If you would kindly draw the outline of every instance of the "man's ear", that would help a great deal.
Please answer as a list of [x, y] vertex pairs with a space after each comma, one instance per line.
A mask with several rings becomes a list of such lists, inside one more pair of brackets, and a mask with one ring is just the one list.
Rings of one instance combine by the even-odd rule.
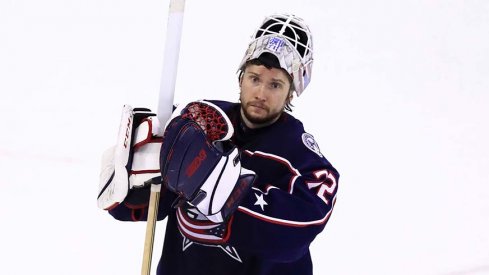
[[288, 96], [287, 99], [287, 104], [290, 104], [293, 98], [293, 91], [291, 91]]
[[242, 83], [243, 73], [240, 73], [238, 77], [239, 87], [243, 86], [242, 85]]

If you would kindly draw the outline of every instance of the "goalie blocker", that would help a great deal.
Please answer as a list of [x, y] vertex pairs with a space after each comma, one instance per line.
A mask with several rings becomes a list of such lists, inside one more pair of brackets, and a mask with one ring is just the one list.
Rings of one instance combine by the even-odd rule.
[[185, 203], [196, 208], [211, 221], [217, 223], [224, 222], [235, 211], [242, 199], [251, 188], [256, 176], [254, 172], [241, 167], [239, 151], [230, 141], [234, 131], [233, 127], [227, 116], [220, 108], [209, 102], [203, 101], [195, 101], [175, 110], [165, 130], [160, 157], [160, 161], [163, 183], [170, 190], [176, 193], [179, 197], [173, 205], [180, 206]]
[[109, 148], [103, 153], [100, 176], [99, 189], [97, 200], [98, 207], [105, 210], [110, 210], [126, 199], [125, 204], [140, 205], [144, 207], [147, 202], [132, 201], [128, 202], [126, 198], [130, 189], [139, 188], [144, 187], [146, 181], [160, 175], [158, 158], [161, 145], [163, 130], [160, 126], [155, 114], [148, 109], [144, 108], [134, 108], [128, 105], [124, 105], [123, 107], [116, 145]]

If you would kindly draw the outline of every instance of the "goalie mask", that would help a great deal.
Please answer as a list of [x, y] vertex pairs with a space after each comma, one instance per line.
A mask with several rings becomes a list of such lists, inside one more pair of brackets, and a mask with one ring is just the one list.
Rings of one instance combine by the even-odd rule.
[[302, 19], [290, 14], [276, 14], [267, 17], [253, 35], [250, 43], [244, 57], [239, 66], [240, 70], [247, 61], [259, 58], [262, 54], [267, 53], [274, 55], [278, 60], [280, 67], [286, 71], [292, 77], [294, 89], [298, 97], [302, 93], [309, 83], [311, 78], [313, 59], [312, 35], [308, 27]]

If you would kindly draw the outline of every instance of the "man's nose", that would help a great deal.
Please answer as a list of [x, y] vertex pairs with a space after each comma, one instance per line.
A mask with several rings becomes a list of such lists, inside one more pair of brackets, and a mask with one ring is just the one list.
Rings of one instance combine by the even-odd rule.
[[262, 100], [265, 100], [266, 90], [266, 86], [263, 84], [261, 84], [256, 87], [255, 96], [255, 98]]

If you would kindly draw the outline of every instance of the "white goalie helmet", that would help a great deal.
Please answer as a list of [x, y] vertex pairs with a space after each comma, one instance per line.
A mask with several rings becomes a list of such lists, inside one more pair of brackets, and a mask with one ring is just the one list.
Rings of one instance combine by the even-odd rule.
[[304, 90], [310, 82], [313, 62], [313, 52], [312, 35], [310, 29], [301, 18], [291, 14], [275, 14], [266, 17], [260, 27], [256, 30], [252, 36], [252, 40], [249, 45], [244, 57], [239, 66], [239, 71], [247, 61], [258, 58], [264, 53], [269, 53], [274, 55], [278, 59], [281, 68], [287, 71], [292, 78], [295, 91], [298, 97]]

